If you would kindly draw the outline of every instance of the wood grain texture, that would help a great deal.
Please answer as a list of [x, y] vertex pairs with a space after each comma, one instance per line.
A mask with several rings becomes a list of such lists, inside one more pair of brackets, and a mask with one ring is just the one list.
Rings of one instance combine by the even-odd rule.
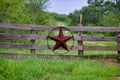
[[[83, 46], [83, 42], [84, 41], [80, 40], [77, 41], [79, 47], [78, 48], [78, 54], [79, 56], [84, 55]], [[83, 33], [82, 31], [78, 31], [78, 37], [80, 37], [80, 39], [82, 39]], [[79, 27], [83, 28], [82, 27], [82, 24], [80, 23]], [[81, 20], [82, 20], [82, 19], [81, 18]], [[81, 22], [81, 21], [80, 20], [80, 22]]]
[[[12, 34], [0, 33], [0, 39], [13, 39], [17, 40], [18, 39], [25, 40], [29, 40], [33, 39], [38, 40], [47, 40], [47, 36], [42, 35], [30, 34]], [[87, 41], [117, 41], [117, 37], [109, 37], [105, 36], [103, 37], [93, 36], [95, 37], [91, 36], [87, 37], [83, 36], [83, 37], [78, 36], [74, 36], [74, 40], [78, 40]]]
[[[120, 48], [120, 32], [118, 32], [117, 44], [117, 47]], [[120, 50], [118, 50], [118, 54], [120, 55]]]
[[[74, 41], [75, 39], [78, 43], [78, 46], [75, 46], [71, 49], [74, 50], [78, 50], [78, 53], [83, 55], [83, 50], [97, 50], [114, 51], [118, 51], [118, 54], [120, 54], [120, 27], [91, 27], [81, 26], [83, 27], [77, 26], [67, 26], [69, 27], [65, 27], [72, 31], [78, 32], [78, 35], [76, 36], [74, 36]], [[35, 53], [36, 48], [37, 49], [41, 50], [45, 50], [48, 49], [48, 46], [46, 45], [35, 44], [35, 40], [47, 40], [47, 36], [41, 35], [39, 35], [35, 34], [35, 31], [38, 30], [51, 30], [56, 27], [59, 27], [57, 26], [45, 26], [30, 24], [29, 25], [23, 24], [24, 25], [18, 24], [10, 24], [0, 23], [0, 28], [4, 28], [9, 29], [7, 28], [16, 29], [30, 30], [31, 32], [31, 34], [12, 34], [4, 33], [0, 33], [0, 39], [5, 39], [22, 40], [30, 40], [31, 42], [31, 44], [14, 44], [0, 43], [0, 48], [21, 48], [30, 49], [31, 51], [31, 53]], [[85, 46], [83, 45], [83, 41], [113, 41], [117, 42], [117, 46], [116, 47], [108, 46]], [[84, 32], [114, 32], [118, 33], [118, 35], [114, 37], [110, 37], [104, 36], [105, 37], [95, 36], [82, 36], [83, 31]], [[72, 46], [70, 45], [67, 47], [69, 48]], [[50, 47], [53, 47], [53, 45], [50, 45]], [[58, 48], [62, 50], [64, 49], [60, 48]]]
[[[99, 27], [101, 26], [93, 27], [89, 27], [85, 26], [81, 27], [77, 26], [67, 26], [69, 27], [65, 27], [71, 30], [72, 31], [78, 31], [87, 32], [85, 31], [90, 32], [119, 32], [120, 30], [120, 28], [118, 27]], [[31, 30], [51, 30], [56, 27], [59, 27], [57, 26], [48, 26], [34, 25], [28, 25], [14, 24], [8, 24], [0, 23], [0, 28], [9, 28], [18, 29]]]
[[116, 47], [108, 46], [83, 46], [83, 49], [86, 50], [93, 50], [102, 51], [100, 50], [109, 51], [115, 51], [120, 50], [120, 48]]
[[46, 40], [47, 38], [46, 37], [48, 36], [44, 36], [33, 34], [12, 34], [0, 33], [0, 39], [13, 39], [17, 40], [18, 39], [25, 40], [29, 40], [33, 39], [38, 40]]
[[[85, 55], [81, 56], [77, 55], [63, 55], [49, 54], [35, 54], [34, 56], [36, 56], [38, 58], [53, 58], [57, 59], [55, 58], [62, 59], [73, 59], [77, 58], [75, 59], [79, 58], [92, 59], [110, 59], [108, 58], [113, 59], [115, 59], [120, 56], [116, 54], [111, 54], [97, 55]], [[2, 57], [13, 58], [17, 58], [15, 59], [20, 58], [26, 58], [30, 56], [32, 56], [34, 55], [29, 54], [25, 54], [19, 53], [21, 54], [13, 53], [8, 53], [0, 52], [0, 56]]]
[[[35, 48], [31, 48], [30, 51], [31, 54], [35, 54], [36, 53], [36, 49]], [[35, 39], [31, 39], [31, 45], [33, 46], [35, 43]], [[31, 35], [34, 35], [35, 34], [35, 30], [31, 30]], [[33, 25], [33, 24], [32, 23], [32, 25]]]
[[[4, 43], [0, 43], [0, 48], [18, 48], [31, 49], [38, 49], [42, 50], [49, 49], [47, 45], [43, 45], [33, 44], [10, 44]], [[74, 50], [106, 50], [113, 51], [120, 50], [120, 46], [118, 49], [118, 47], [106, 46], [85, 46], [81, 47], [79, 44], [79, 46], [75, 46], [71, 49]], [[55, 45], [50, 45], [50, 47], [53, 47]], [[68, 48], [72, 47], [70, 45], [69, 44]], [[60, 48], [58, 48], [62, 50], [64, 49]]]
[[117, 41], [117, 37], [111, 37], [103, 36], [105, 37], [94, 36], [84, 37], [83, 35], [82, 40], [83, 41]]

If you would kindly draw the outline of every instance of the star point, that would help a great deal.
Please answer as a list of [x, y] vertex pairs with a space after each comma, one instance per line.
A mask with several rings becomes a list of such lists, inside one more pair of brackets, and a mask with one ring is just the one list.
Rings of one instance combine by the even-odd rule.
[[53, 50], [55, 50], [61, 47], [68, 51], [68, 48], [66, 42], [72, 38], [74, 37], [70, 36], [64, 36], [62, 29], [62, 27], [59, 27], [59, 32], [58, 36], [48, 36], [49, 39], [50, 37], [50, 39], [55, 41], [56, 43], [53, 48]]

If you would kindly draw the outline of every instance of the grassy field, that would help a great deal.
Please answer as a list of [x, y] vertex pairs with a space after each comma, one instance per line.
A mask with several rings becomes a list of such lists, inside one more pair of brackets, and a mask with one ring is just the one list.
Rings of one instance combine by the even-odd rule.
[[[30, 57], [23, 59], [13, 59], [0, 57], [0, 80], [120, 80], [120, 66], [110, 65], [108, 65], [106, 64], [104, 59], [102, 60], [86, 60], [81, 58], [69, 60], [53, 59], [39, 59], [34, 57]], [[117, 46], [117, 43], [115, 42], [91, 42], [85, 41], [83, 44], [86, 46]], [[0, 52], [17, 53], [29, 54], [31, 50], [27, 49], [10, 49], [0, 48]], [[117, 54], [117, 51], [84, 51], [85, 56], [86, 55], [95, 54]], [[52, 51], [48, 50], [37, 50], [36, 53], [39, 54], [43, 53], [44, 54], [54, 54]], [[75, 50], [74, 50], [64, 54], [70, 55], [68, 54], [77, 55], [79, 51]], [[43, 40], [39, 41], [36, 41], [36, 44], [41, 44], [46, 45], [47, 43], [47, 41]], [[16, 41], [16, 43], [21, 43], [23, 42], [29, 44], [27, 43], [31, 41]], [[71, 42], [68, 42], [68, 44], [71, 44]], [[77, 42], [75, 42], [75, 45], [77, 45]], [[10, 43], [9, 40], [8, 43]], [[15, 41], [11, 42], [14, 43], [14, 42]], [[60, 22], [59, 24], [61, 24]], [[7, 43], [6, 41], [5, 43]], [[51, 44], [53, 44], [52, 42]]]
[[118, 78], [120, 75], [120, 67], [116, 66], [113, 66], [105, 65], [104, 60], [99, 61], [97, 60], [86, 60], [79, 58], [81, 59], [70, 60], [52, 59], [38, 59], [34, 57], [29, 57], [25, 59], [9, 59], [0, 57], [0, 80], [119, 80]]

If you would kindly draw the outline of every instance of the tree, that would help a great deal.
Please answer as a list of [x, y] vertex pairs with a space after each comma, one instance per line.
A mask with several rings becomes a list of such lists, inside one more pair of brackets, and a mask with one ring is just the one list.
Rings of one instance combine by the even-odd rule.
[[45, 25], [48, 24], [50, 25], [54, 23], [53, 21], [53, 17], [51, 17], [48, 13], [44, 11], [48, 6], [48, 1], [50, 0], [0, 0], [0, 22], [7, 23], [19, 23], [24, 24], [22, 23], [27, 24], [31, 22], [29, 21], [33, 20], [35, 23], [44, 25], [45, 23]]
[[24, 0], [0, 0], [0, 22], [12, 22], [12, 23], [17, 20], [17, 16], [18, 16], [21, 10], [24, 6]]
[[119, 23], [120, 19], [118, 15], [115, 14], [117, 13], [112, 13], [114, 12], [107, 14], [106, 14], [102, 17], [99, 23], [100, 25], [105, 26], [117, 26], [115, 27], [119, 26]]
[[69, 14], [68, 17], [71, 18], [71, 23], [70, 21], [69, 25], [78, 25], [80, 21], [79, 18], [80, 20], [80, 10], [75, 10], [74, 12]]
[[[120, 23], [120, 20], [120, 0], [88, 0], [88, 4], [89, 4], [88, 6], [84, 7], [80, 10], [78, 10], [78, 14], [75, 10], [73, 13], [69, 14], [69, 17], [72, 17], [71, 25], [75, 25], [79, 23], [79, 17], [78, 15], [82, 14], [83, 16], [83, 25], [89, 26], [88, 25], [98, 26], [102, 26], [106, 23], [100, 21], [104, 20], [103, 21], [105, 20], [103, 19], [109, 18], [114, 20], [112, 21], [117, 23], [115, 24], [118, 25], [118, 19]], [[116, 14], [117, 17], [115, 17]], [[112, 17], [113, 16], [114, 14], [114, 17]], [[111, 14], [111, 17], [110, 16]]]
[[26, 5], [25, 5], [28, 12], [29, 19], [36, 23], [37, 24], [46, 25], [50, 25], [54, 23], [53, 21], [53, 17], [48, 14], [48, 13], [44, 11], [48, 6], [48, 1], [50, 0], [27, 0], [26, 3]]
[[26, 3], [26, 7], [30, 13], [34, 14], [35, 12], [35, 14], [46, 9], [48, 6], [48, 1], [50, 0], [27, 0]]

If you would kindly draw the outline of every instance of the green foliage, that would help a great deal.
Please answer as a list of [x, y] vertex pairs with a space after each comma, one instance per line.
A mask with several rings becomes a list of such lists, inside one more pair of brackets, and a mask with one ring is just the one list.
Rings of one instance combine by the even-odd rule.
[[25, 5], [27, 12], [28, 17], [29, 15], [29, 20], [31, 20], [37, 24], [44, 25], [50, 25], [54, 24], [54, 20], [52, 16], [51, 17], [49, 13], [44, 11], [48, 6], [48, 1], [50, 0], [28, 0]]
[[27, 0], [26, 3], [26, 5], [25, 5], [28, 10], [31, 14], [36, 14], [38, 12], [45, 10], [47, 8], [48, 2], [50, 0]]
[[119, 16], [120, 17], [120, 16], [116, 15], [115, 13], [111, 13], [103, 15], [102, 19], [98, 22], [103, 26], [117, 26], [115, 27], [120, 26], [118, 24], [120, 20]]
[[13, 22], [17, 20], [18, 18], [17, 17], [21, 11], [22, 8], [24, 8], [24, 0], [0, 0], [0, 22], [9, 22], [7, 23], [12, 22]]
[[77, 25], [79, 22], [79, 15], [81, 14], [83, 15], [83, 19], [82, 24], [86, 26], [90, 26], [88, 25], [93, 26], [118, 26], [120, 21], [120, 6], [119, 8], [120, 1], [118, 0], [114, 1], [108, 0], [88, 0], [88, 6], [84, 7], [80, 10], [77, 10], [76, 12], [76, 10], [72, 13], [69, 14], [69, 16], [72, 20], [70, 24], [71, 25]]
[[40, 25], [54, 25], [54, 21], [55, 23], [54, 19], [49, 13], [45, 12], [41, 12], [37, 15], [39, 16], [34, 17], [33, 21], [37, 24]]
[[82, 59], [70, 60], [50, 59], [39, 59], [32, 57], [30, 57], [26, 59], [12, 59], [0, 58], [0, 65], [1, 63], [0, 70], [0, 80], [88, 80], [117, 80], [116, 77], [117, 76], [119, 76], [120, 72], [119, 73], [120, 67], [114, 66], [108, 66], [101, 62], [99, 62], [96, 60], [86, 60]]
[[31, 21], [31, 19], [34, 23], [44, 25], [52, 25], [54, 24], [54, 20], [52, 16], [51, 17], [49, 13], [44, 11], [48, 6], [48, 1], [50, 0], [0, 0], [0, 22], [5, 23], [14, 23], [29, 24]]
[[76, 10], [75, 9], [74, 13], [70, 13], [68, 16], [70, 19], [71, 17], [71, 23], [70, 21], [69, 25], [78, 25], [78, 24], [80, 21], [80, 11]]
[[69, 25], [67, 24], [71, 21], [69, 17], [65, 14], [60, 14], [54, 13], [50, 13], [50, 14], [54, 19], [56, 23], [56, 24], [53, 25], [65, 26], [63, 25]]

